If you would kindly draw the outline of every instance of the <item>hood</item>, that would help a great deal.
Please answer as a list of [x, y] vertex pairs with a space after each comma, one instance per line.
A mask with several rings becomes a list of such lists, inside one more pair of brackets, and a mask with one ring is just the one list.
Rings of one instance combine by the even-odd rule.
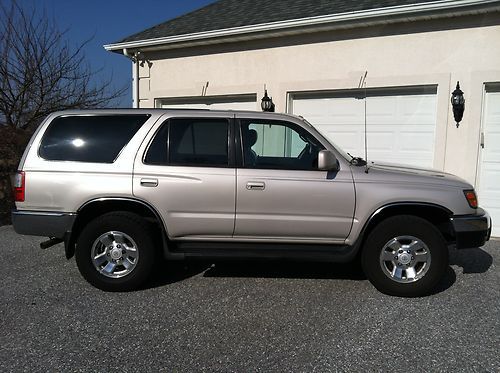
[[[473, 189], [472, 185], [466, 181], [452, 174], [428, 168], [423, 168], [415, 166], [380, 162], [370, 162], [369, 171], [367, 175], [370, 179], [369, 175], [371, 174], [373, 178], [379, 179], [382, 178], [382, 181], [390, 181], [406, 183], [420, 183], [446, 185], [466, 189]], [[358, 167], [364, 171], [365, 167]]]

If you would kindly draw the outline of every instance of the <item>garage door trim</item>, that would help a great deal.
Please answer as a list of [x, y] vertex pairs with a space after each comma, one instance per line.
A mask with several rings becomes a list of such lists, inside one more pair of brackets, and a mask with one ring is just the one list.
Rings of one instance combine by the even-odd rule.
[[[354, 88], [352, 89], [315, 90], [301, 91], [291, 91], [287, 92], [287, 101], [288, 105], [287, 112], [293, 115], [293, 101], [303, 99], [326, 98], [342, 98], [346, 97], [365, 98], [365, 89], [360, 89]], [[374, 87], [366, 89], [366, 97], [392, 96], [411, 95], [437, 94], [438, 90], [438, 84], [433, 84], [431, 85], [394, 86], [382, 87]]]
[[174, 105], [197, 104], [204, 104], [209, 105], [213, 104], [230, 103], [238, 102], [239, 103], [255, 103], [257, 100], [257, 93], [249, 93], [247, 94], [217, 95], [207, 96], [186, 96], [180, 97], [158, 98], [155, 99], [155, 107], [160, 108], [164, 105]]

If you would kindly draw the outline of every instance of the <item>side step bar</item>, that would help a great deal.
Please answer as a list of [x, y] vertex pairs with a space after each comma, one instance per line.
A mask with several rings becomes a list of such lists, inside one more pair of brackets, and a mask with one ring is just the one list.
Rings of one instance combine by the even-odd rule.
[[355, 247], [343, 245], [310, 245], [302, 244], [238, 243], [216, 242], [170, 242], [168, 246], [168, 252], [169, 256], [180, 258], [228, 259], [257, 258], [291, 259], [307, 261], [320, 261], [347, 262], [352, 260], [355, 256], [357, 252]]

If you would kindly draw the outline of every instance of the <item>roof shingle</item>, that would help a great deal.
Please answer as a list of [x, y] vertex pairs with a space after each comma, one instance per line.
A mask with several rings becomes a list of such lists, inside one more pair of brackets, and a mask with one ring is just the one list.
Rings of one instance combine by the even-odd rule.
[[327, 15], [404, 5], [409, 5], [436, 1], [434, 0], [315, 0], [220, 0], [194, 11], [167, 21], [125, 38], [119, 42], [128, 42], [144, 40], [209, 31], [281, 21]]

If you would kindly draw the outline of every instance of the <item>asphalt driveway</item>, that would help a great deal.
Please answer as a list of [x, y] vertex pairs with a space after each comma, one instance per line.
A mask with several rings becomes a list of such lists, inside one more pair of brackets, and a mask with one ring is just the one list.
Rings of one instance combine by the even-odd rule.
[[396, 371], [413, 372], [448, 371], [500, 371], [500, 241], [492, 241], [482, 248], [463, 251], [451, 250], [451, 264], [445, 279], [434, 295], [416, 299], [403, 299], [386, 296], [376, 291], [355, 267], [347, 265], [277, 262], [224, 262], [212, 263], [194, 262], [163, 265], [145, 289], [130, 293], [105, 293], [90, 286], [79, 275], [74, 260], [66, 261], [61, 244], [42, 252], [38, 247], [41, 238], [16, 235], [10, 226], [0, 227], [0, 371], [75, 371], [254, 372]]

